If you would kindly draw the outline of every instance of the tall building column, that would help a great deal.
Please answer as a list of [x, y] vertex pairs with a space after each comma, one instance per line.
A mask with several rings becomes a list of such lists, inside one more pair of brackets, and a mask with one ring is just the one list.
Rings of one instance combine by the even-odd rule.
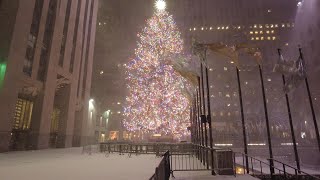
[[2, 66], [0, 76], [0, 118], [0, 152], [8, 151], [10, 148], [11, 133], [12, 129], [16, 103], [20, 86], [18, 82], [24, 77], [22, 72], [27, 43], [27, 39], [30, 28], [30, 22], [32, 18], [32, 9], [34, 4], [34, 0], [27, 1], [13, 0], [1, 1], [0, 22], [3, 22], [0, 29], [0, 62]]

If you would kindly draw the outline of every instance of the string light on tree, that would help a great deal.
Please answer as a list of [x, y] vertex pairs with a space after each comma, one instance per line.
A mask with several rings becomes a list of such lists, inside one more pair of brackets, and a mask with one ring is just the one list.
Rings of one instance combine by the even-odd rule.
[[123, 124], [129, 132], [141, 132], [153, 134], [157, 134], [170, 135], [178, 139], [189, 134], [187, 128], [190, 124], [190, 106], [188, 98], [184, 94], [183, 90], [189, 83], [177, 73], [170, 62], [169, 58], [182, 53], [183, 49], [183, 42], [179, 31], [172, 17], [165, 11], [166, 5], [163, 0], [157, 0], [155, 6], [157, 10], [151, 18], [147, 20], [147, 26], [137, 35], [139, 39], [137, 47], [135, 51], [135, 58], [129, 61], [125, 66], [126, 69], [128, 94], [124, 110], [124, 117]]

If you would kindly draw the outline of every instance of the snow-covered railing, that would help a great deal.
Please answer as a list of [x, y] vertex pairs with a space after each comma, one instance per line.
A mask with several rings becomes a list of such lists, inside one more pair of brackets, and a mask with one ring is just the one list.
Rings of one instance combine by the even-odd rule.
[[[235, 158], [234, 161], [236, 165], [236, 173], [239, 174], [248, 174], [259, 177], [271, 177], [269, 178], [276, 177], [281, 177], [281, 179], [309, 179], [320, 180], [320, 178], [313, 175], [311, 175], [292, 166], [286, 164], [274, 159], [272, 160], [275, 162], [273, 166], [270, 165], [270, 158], [268, 163], [264, 161], [248, 155], [240, 152], [235, 152], [234, 155]], [[246, 163], [246, 159], [248, 159], [248, 163]]]

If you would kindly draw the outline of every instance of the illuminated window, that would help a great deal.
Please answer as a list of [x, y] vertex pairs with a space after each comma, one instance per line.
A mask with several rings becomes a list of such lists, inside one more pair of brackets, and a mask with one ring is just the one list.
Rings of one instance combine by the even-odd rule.
[[276, 37], [272, 37], [272, 40], [276, 40]]
[[285, 27], [285, 24], [282, 24], [282, 27]]
[[254, 37], [251, 37], [251, 40], [254, 40]]
[[254, 28], [257, 28], [257, 25], [254, 25]]
[[224, 71], [227, 71], [229, 69], [226, 67], [224, 67]]
[[273, 11], [270, 9], [268, 9], [268, 13], [271, 13]]
[[269, 32], [271, 31], [266, 31], [267, 34], [271, 33]]
[[268, 37], [266, 38], [269, 40], [272, 38]]
[[204, 30], [203, 26], [201, 29], [202, 30]]
[[278, 28], [278, 24], [275, 24], [275, 27]]
[[33, 103], [34, 102], [30, 101], [20, 98], [19, 97], [16, 103], [14, 118], [13, 129], [25, 130], [30, 129], [31, 119], [32, 119]]
[[256, 37], [256, 40], [259, 40], [259, 37]]
[[274, 26], [272, 23], [270, 27], [273, 28]]
[[226, 97], [230, 98], [230, 94], [226, 94]]
[[191, 27], [189, 30], [190, 31], [192, 31]]
[[264, 37], [262, 37], [259, 39], [264, 40]]
[[223, 25], [222, 29], [226, 28], [224, 27]]
[[210, 30], [212, 30], [212, 27], [210, 27]]
[[250, 34], [253, 34], [253, 31], [250, 31]]
[[196, 31], [196, 28], [194, 28], [194, 31]]
[[220, 30], [220, 27], [217, 27], [218, 30]]
[[274, 31], [274, 30], [272, 30], [271, 32], [273, 35]]
[[255, 31], [255, 34], [258, 34], [258, 31]]
[[269, 28], [269, 25], [268, 24], [264, 25], [267, 27], [265, 28]]
[[226, 29], [229, 29], [229, 26], [227, 26]]
[[241, 26], [238, 26], [238, 29], [241, 29]]
[[260, 34], [263, 34], [263, 31], [260, 31]]
[[263, 26], [261, 25], [259, 25], [259, 28], [263, 28]]

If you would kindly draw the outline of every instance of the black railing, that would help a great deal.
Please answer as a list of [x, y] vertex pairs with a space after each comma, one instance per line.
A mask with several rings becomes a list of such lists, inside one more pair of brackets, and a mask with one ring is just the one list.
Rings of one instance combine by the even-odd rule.
[[156, 166], [155, 172], [149, 180], [169, 180], [170, 178], [170, 174], [172, 173], [170, 165], [170, 154], [168, 150], [167, 152], [163, 154], [163, 157], [161, 161], [158, 166], [157, 168]]
[[[276, 177], [280, 177], [276, 179], [309, 179], [320, 180], [320, 178], [316, 176], [312, 175], [311, 175], [292, 166], [286, 164], [277, 160], [273, 159], [274, 164], [272, 167], [270, 164], [271, 159], [268, 159], [269, 162], [266, 162], [243, 153], [238, 152], [234, 152], [234, 163], [236, 166], [235, 170], [237, 174], [248, 174], [262, 178], [263, 177], [264, 179], [269, 178], [273, 179]], [[247, 157], [249, 161], [248, 166], [246, 166], [245, 160]], [[270, 169], [274, 169], [274, 173], [271, 173]]]

